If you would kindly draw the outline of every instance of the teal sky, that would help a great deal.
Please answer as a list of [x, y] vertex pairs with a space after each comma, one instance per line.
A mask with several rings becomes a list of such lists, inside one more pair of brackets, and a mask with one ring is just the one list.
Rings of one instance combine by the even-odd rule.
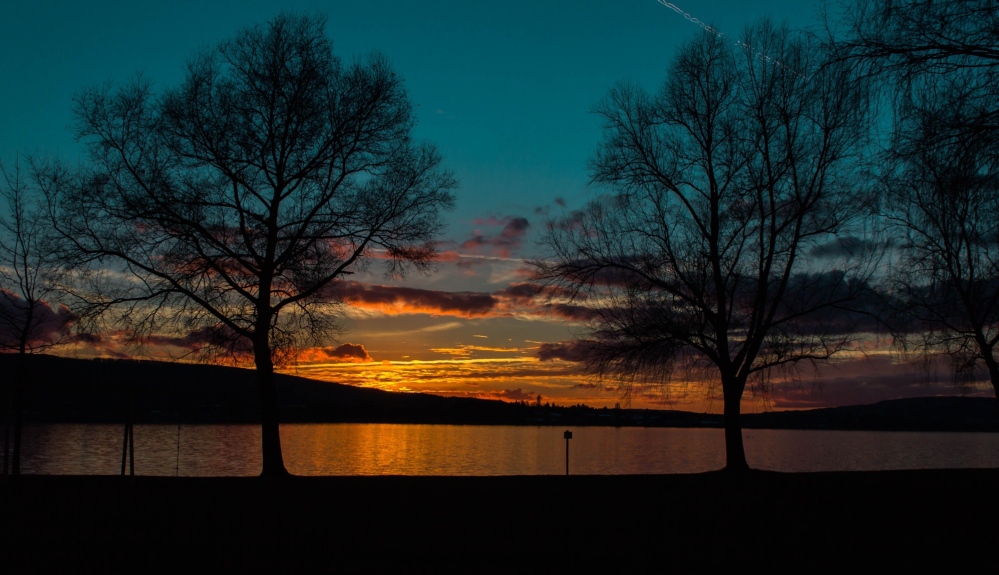
[[[84, 159], [71, 131], [73, 97], [84, 87], [107, 82], [126, 83], [140, 72], [156, 86], [175, 86], [183, 76], [186, 58], [233, 35], [243, 27], [265, 23], [281, 11], [325, 14], [336, 54], [346, 60], [380, 51], [403, 79], [419, 119], [415, 137], [435, 143], [459, 182], [456, 204], [440, 246], [445, 255], [436, 274], [391, 280], [373, 273], [351, 276], [349, 283], [358, 300], [348, 309], [341, 340], [324, 349], [313, 349], [299, 367], [303, 375], [386, 388], [519, 400], [543, 395], [563, 403], [615, 404], [622, 391], [597, 384], [582, 374], [569, 342], [585, 328], [577, 319], [557, 316], [519, 291], [530, 269], [524, 261], [540, 254], [536, 241], [547, 216], [580, 207], [598, 191], [588, 186], [586, 163], [601, 139], [601, 121], [589, 111], [621, 79], [654, 89], [663, 81], [678, 46], [703, 32], [698, 24], [656, 0], [527, 1], [479, 2], [449, 0], [352, 2], [296, 0], [105, 2], [38, 0], [4, 3], [0, 9], [0, 160], [7, 164], [34, 154], [74, 163]], [[824, 386], [798, 386], [773, 399], [776, 408], [871, 402], [892, 397], [936, 394], [946, 375], [916, 385], [886, 356], [846, 362], [815, 376]], [[726, 34], [734, 43], [742, 28], [767, 16], [796, 28], [818, 28], [819, 0], [785, 0], [756, 3], [724, 0], [676, 1], [680, 10]], [[719, 410], [716, 390], [686, 388], [675, 391], [673, 408]], [[119, 354], [112, 342], [89, 353]], [[158, 358], [184, 350], [166, 349]]]
[[[7, 2], [0, 12], [0, 75], [6, 88], [0, 91], [0, 160], [11, 162], [16, 154], [41, 154], [76, 161], [80, 152], [72, 134], [72, 98], [82, 87], [107, 82], [126, 82], [139, 72], [159, 86], [174, 86], [182, 76], [185, 60], [196, 50], [232, 36], [241, 27], [264, 22], [282, 10], [325, 13], [335, 52], [346, 60], [376, 51], [385, 55], [405, 81], [411, 99], [418, 108], [417, 136], [436, 143], [461, 183], [451, 231], [463, 234], [477, 218], [527, 215], [560, 197], [574, 205], [581, 202], [587, 180], [585, 163], [599, 140], [599, 120], [588, 111], [621, 78], [652, 86], [660, 82], [677, 45], [700, 31], [698, 26], [654, 0], [572, 2], [567, 0], [483, 2], [445, 0], [348, 2], [179, 0], [170, 2], [37, 0], [30, 2]], [[736, 35], [741, 26], [767, 16], [799, 26], [816, 23], [817, 9], [806, 0], [753, 3], [725, 0], [678, 1], [677, 6], [724, 32]]]

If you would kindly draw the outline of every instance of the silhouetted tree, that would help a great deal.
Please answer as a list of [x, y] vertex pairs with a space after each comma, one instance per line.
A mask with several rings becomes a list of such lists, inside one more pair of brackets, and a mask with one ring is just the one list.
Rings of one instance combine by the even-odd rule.
[[898, 141], [886, 164], [895, 168], [884, 175], [885, 197], [882, 213], [898, 241], [896, 257], [889, 278], [889, 324], [895, 331], [898, 342], [928, 356], [943, 352], [952, 358], [957, 372], [972, 376], [984, 365], [995, 394], [999, 399], [999, 362], [995, 356], [999, 342], [999, 153], [988, 143], [974, 137], [929, 145], [936, 137], [936, 118], [926, 118], [924, 125], [905, 127], [906, 140]]
[[999, 28], [999, 4], [994, 0], [958, 0], [947, 2], [938, 2], [931, 0], [858, 0], [850, 3], [845, 12], [845, 36], [837, 41], [838, 55], [868, 58], [884, 67], [889, 66], [906, 74], [946, 71], [963, 66], [977, 59], [999, 59], [999, 46], [994, 42], [996, 32]]
[[898, 236], [897, 259], [890, 278], [889, 317], [898, 341], [929, 356], [942, 352], [950, 355], [958, 371], [971, 375], [983, 364], [999, 399], [999, 366], [995, 354], [999, 336], [999, 194], [997, 167], [999, 148], [999, 3], [995, 0], [964, 0], [948, 2], [882, 0], [857, 3], [848, 14], [848, 35], [831, 43], [838, 58], [881, 80], [892, 105], [894, 128], [879, 163], [885, 198], [882, 212], [893, 234]]
[[[29, 184], [32, 180], [19, 163], [9, 170], [0, 163], [0, 196], [4, 203], [0, 212], [0, 350], [19, 355], [14, 373], [5, 375], [5, 402], [4, 475], [8, 470], [8, 456], [10, 456], [10, 471], [16, 475], [20, 473], [20, 464], [24, 390], [26, 375], [26, 355], [55, 346], [67, 335], [74, 316], [65, 305], [54, 304], [52, 298], [58, 294], [57, 272], [60, 268], [47, 243], [47, 219], [40, 191]], [[9, 448], [11, 422], [13, 422], [13, 450]]]
[[766, 384], [769, 372], [806, 360], [824, 360], [849, 346], [861, 316], [849, 311], [860, 300], [874, 261], [859, 257], [865, 244], [852, 235], [867, 202], [857, 171], [865, 141], [867, 89], [846, 65], [825, 65], [822, 47], [766, 22], [746, 30], [737, 50], [727, 38], [705, 32], [681, 48], [661, 89], [654, 95], [632, 85], [617, 85], [596, 110], [605, 119], [605, 138], [591, 163], [592, 179], [612, 192], [548, 227], [549, 257], [536, 263], [538, 277], [575, 292], [598, 316], [585, 338], [591, 341], [586, 363], [596, 375], [624, 379], [625, 383], [663, 384], [678, 370], [693, 370], [720, 380], [724, 404], [726, 470], [747, 470], [741, 430], [741, 399], [749, 381]]
[[169, 324], [211, 347], [253, 359], [260, 388], [262, 412], [263, 476], [284, 476], [273, 365], [306, 336], [322, 341], [334, 331], [338, 280], [376, 261], [392, 274], [429, 269], [436, 257], [434, 239], [442, 228], [442, 212], [452, 207], [454, 180], [441, 166], [441, 157], [432, 145], [413, 143], [410, 133], [416, 119], [400, 79], [380, 55], [347, 64], [334, 55], [325, 33], [325, 18], [284, 14], [263, 25], [241, 30], [235, 37], [191, 58], [182, 84], [157, 95], [142, 78], [121, 88], [107, 86], [85, 90], [75, 102], [79, 136], [89, 147], [92, 164], [85, 173], [50, 183], [58, 228], [70, 244], [62, 256], [77, 265], [112, 269], [127, 278], [101, 301], [127, 306], [116, 318], [133, 333], [146, 336]]
[[935, 2], [931, 0], [864, 0], [852, 3], [846, 13], [846, 31], [843, 37], [832, 37], [830, 44], [839, 60], [854, 64], [871, 76], [885, 81], [895, 99], [896, 111], [902, 118], [896, 127], [904, 130], [913, 114], [935, 118], [936, 128], [921, 134], [941, 142], [992, 133], [992, 139], [999, 126], [999, 31], [999, 0], [960, 0], [948, 2]]

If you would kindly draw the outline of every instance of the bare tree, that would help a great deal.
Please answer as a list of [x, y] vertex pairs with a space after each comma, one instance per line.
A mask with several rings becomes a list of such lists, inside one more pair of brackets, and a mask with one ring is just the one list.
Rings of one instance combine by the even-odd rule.
[[882, 176], [885, 198], [881, 214], [899, 242], [890, 280], [890, 326], [894, 328], [899, 344], [912, 347], [928, 357], [942, 352], [950, 356], [958, 373], [975, 377], [983, 365], [997, 398], [999, 394], [999, 362], [996, 357], [996, 348], [999, 343], [999, 155], [991, 144], [975, 138], [947, 139], [945, 143], [927, 144], [936, 140], [937, 117], [925, 117], [922, 126], [908, 126], [904, 131], [911, 140], [897, 142], [886, 164], [894, 168]]
[[894, 128], [879, 161], [885, 199], [882, 212], [892, 233], [900, 238], [890, 280], [890, 324], [904, 348], [914, 348], [927, 357], [940, 353], [950, 355], [958, 372], [974, 377], [983, 365], [999, 399], [999, 366], [994, 351], [999, 338], [999, 234], [999, 192], [997, 166], [999, 156], [999, 3], [995, 0], [964, 0], [951, 2], [907, 1], [868, 1], [857, 4], [848, 12], [847, 37], [831, 42], [839, 60], [856, 65], [871, 76], [880, 79], [892, 105]]
[[112, 271], [126, 278], [107, 301], [125, 305], [116, 317], [136, 335], [147, 335], [171, 326], [216, 348], [253, 359], [261, 392], [263, 476], [284, 476], [273, 366], [305, 336], [323, 341], [335, 327], [338, 280], [376, 261], [390, 274], [429, 269], [435, 261], [435, 238], [442, 228], [442, 213], [452, 206], [454, 181], [434, 147], [410, 139], [415, 116], [400, 79], [379, 55], [347, 65], [334, 55], [325, 33], [325, 19], [284, 14], [263, 25], [242, 30], [234, 38], [190, 59], [183, 84], [158, 95], [141, 79], [123, 88], [103, 87], [85, 90], [77, 99], [78, 136], [89, 146], [93, 166], [85, 173], [50, 183], [58, 228], [71, 245], [63, 256], [81, 266]]
[[[5, 378], [7, 412], [5, 417], [4, 474], [8, 472], [8, 455], [10, 455], [10, 471], [15, 475], [20, 474], [20, 463], [24, 389], [26, 377], [26, 355], [47, 349], [61, 342], [69, 333], [69, 327], [75, 318], [68, 308], [53, 301], [58, 295], [57, 272], [59, 268], [47, 243], [47, 225], [46, 213], [39, 190], [29, 184], [32, 180], [19, 163], [9, 170], [0, 163], [0, 196], [4, 201], [4, 212], [0, 214], [0, 350], [18, 354], [17, 368]], [[11, 422], [13, 420], [13, 451], [9, 444]]]
[[866, 127], [867, 91], [847, 66], [823, 66], [822, 48], [766, 22], [747, 29], [737, 50], [722, 36], [705, 32], [681, 48], [660, 91], [653, 95], [630, 85], [618, 85], [596, 110], [605, 120], [605, 138], [591, 164], [593, 182], [611, 189], [584, 209], [548, 226], [549, 257], [536, 263], [538, 277], [568, 290], [594, 308], [599, 317], [585, 338], [591, 340], [588, 364], [598, 374], [641, 384], [666, 382], [675, 372], [693, 370], [720, 380], [724, 406], [726, 470], [747, 470], [741, 430], [741, 401], [748, 382], [766, 383], [770, 372], [805, 360], [822, 361], [849, 347], [863, 315], [851, 311], [863, 294], [873, 263], [841, 256], [863, 252], [865, 242], [852, 235], [867, 200], [857, 179]]
[[913, 77], [926, 73], [945, 73], [961, 68], [982, 66], [983, 61], [999, 60], [999, 45], [994, 41], [999, 30], [999, 4], [994, 0], [956, 0], [948, 2], [939, 2], [931, 0], [860, 0], [844, 6], [846, 37], [835, 42], [838, 56], [853, 59], [863, 59], [899, 75]]
[[935, 116], [937, 126], [922, 136], [935, 138], [937, 142], [923, 142], [932, 145], [970, 136], [980, 138], [982, 134], [995, 134], [999, 127], [999, 38], [999, 0], [959, 0], [948, 2], [935, 2], [931, 0], [864, 0], [846, 5], [845, 34], [830, 33], [830, 45], [837, 61], [850, 62], [871, 77], [882, 80], [892, 96], [896, 114], [901, 115], [895, 128], [904, 130], [914, 115]]

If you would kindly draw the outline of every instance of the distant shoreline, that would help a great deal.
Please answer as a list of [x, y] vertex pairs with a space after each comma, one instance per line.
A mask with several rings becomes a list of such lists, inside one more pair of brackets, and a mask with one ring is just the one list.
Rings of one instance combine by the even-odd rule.
[[[94, 361], [39, 355], [28, 357], [31, 382], [25, 389], [26, 423], [122, 423], [129, 418], [136, 424], [156, 423], [177, 424], [253, 424], [259, 422], [259, 402], [252, 371], [218, 366], [155, 362], [119, 361]], [[613, 409], [578, 406], [543, 406], [468, 398], [392, 392], [356, 387], [278, 374], [281, 418], [284, 423], [393, 423], [479, 425], [525, 425], [647, 427], [722, 427], [722, 415], [670, 410]], [[928, 397], [883, 401], [876, 404], [808, 410], [743, 414], [743, 428], [897, 431], [954, 431], [999, 432], [999, 404], [992, 398]], [[11, 354], [0, 354], [0, 370], [10, 369]]]

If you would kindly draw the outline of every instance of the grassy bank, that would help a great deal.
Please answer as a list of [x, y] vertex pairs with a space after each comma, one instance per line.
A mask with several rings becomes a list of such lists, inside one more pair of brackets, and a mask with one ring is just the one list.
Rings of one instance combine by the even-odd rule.
[[689, 571], [758, 564], [780, 571], [825, 572], [834, 566], [927, 567], [993, 566], [999, 521], [999, 470], [929, 470], [888, 472], [787, 474], [757, 471], [741, 478], [719, 473], [661, 476], [427, 477], [295, 477], [278, 483], [249, 478], [60, 477], [34, 476], [2, 479], [4, 572], [81, 572], [191, 570], [204, 563], [209, 569], [239, 572], [329, 570], [413, 572], [418, 565], [472, 572], [565, 571], [600, 572], [605, 564], [614, 572], [644, 568]]

